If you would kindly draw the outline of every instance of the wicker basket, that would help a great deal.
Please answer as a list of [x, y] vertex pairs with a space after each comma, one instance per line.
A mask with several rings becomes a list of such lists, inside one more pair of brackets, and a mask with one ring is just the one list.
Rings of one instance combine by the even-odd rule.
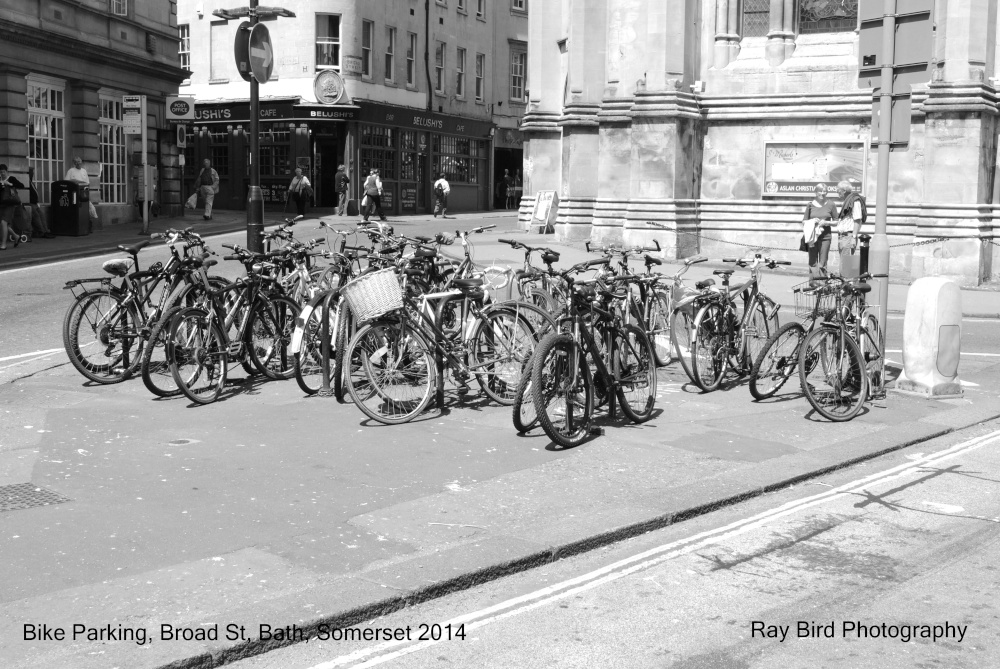
[[824, 318], [836, 309], [837, 295], [837, 289], [821, 284], [817, 286], [808, 281], [795, 285], [793, 289], [795, 315], [800, 318]]
[[344, 286], [343, 292], [352, 312], [358, 321], [368, 321], [391, 311], [400, 309], [404, 306], [402, 289], [393, 269], [384, 269], [360, 276]]

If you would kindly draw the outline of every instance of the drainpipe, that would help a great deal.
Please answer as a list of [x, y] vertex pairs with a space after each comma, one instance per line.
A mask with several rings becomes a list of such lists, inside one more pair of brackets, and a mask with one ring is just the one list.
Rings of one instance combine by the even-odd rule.
[[429, 46], [431, 41], [430, 22], [430, 0], [425, 0], [425, 50], [424, 54], [425, 70], [428, 85], [427, 96], [427, 112], [433, 112], [433, 88], [430, 67], [430, 63]]

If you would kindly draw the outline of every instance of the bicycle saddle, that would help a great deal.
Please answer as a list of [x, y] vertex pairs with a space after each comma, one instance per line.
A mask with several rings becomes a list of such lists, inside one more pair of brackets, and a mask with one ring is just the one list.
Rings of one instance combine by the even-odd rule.
[[544, 273], [534, 269], [526, 270], [524, 269], [514, 270], [514, 279], [519, 280], [529, 277], [537, 277], [543, 275]]
[[127, 245], [119, 245], [117, 248], [122, 251], [128, 253], [132, 255], [137, 255], [140, 250], [150, 244], [150, 240], [144, 240], [135, 244]]
[[433, 249], [419, 248], [415, 252], [415, 257], [422, 258], [433, 258], [437, 257], [437, 251]]
[[544, 252], [541, 257], [542, 261], [546, 264], [550, 264], [559, 261], [560, 257], [560, 254], [556, 252]]
[[856, 294], [865, 294], [871, 291], [873, 287], [869, 284], [863, 283], [856, 283], [853, 282], [845, 284], [845, 292], [848, 292]]
[[710, 278], [697, 282], [694, 286], [699, 290], [703, 290], [706, 288], [715, 284], [715, 280]]
[[452, 282], [452, 286], [460, 290], [467, 290], [479, 288], [483, 286], [484, 280], [480, 278], [471, 278], [467, 279], [457, 279]]
[[644, 258], [646, 264], [651, 265], [661, 265], [663, 260], [655, 258], [645, 254]]
[[129, 271], [132, 261], [126, 258], [111, 259], [103, 263], [102, 268], [104, 271], [114, 276], [121, 277], [125, 276]]
[[432, 241], [433, 239], [432, 237], [424, 236], [416, 236], [413, 238], [423, 243], [428, 243]]
[[409, 276], [420, 276], [425, 273], [423, 270], [415, 268], [407, 268], [403, 270], [403, 273]]
[[736, 270], [730, 269], [718, 269], [713, 271], [713, 274], [719, 276], [727, 278], [731, 276]]

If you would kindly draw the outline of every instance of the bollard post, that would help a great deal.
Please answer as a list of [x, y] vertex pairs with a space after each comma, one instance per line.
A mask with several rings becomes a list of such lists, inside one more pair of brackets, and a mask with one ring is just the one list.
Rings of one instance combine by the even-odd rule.
[[859, 249], [859, 276], [868, 272], [869, 252], [871, 240], [871, 235], [866, 234], [862, 234], [858, 236], [859, 241], [858, 245]]
[[903, 362], [905, 367], [894, 388], [898, 391], [933, 399], [961, 397], [963, 392], [958, 373], [961, 345], [961, 323], [962, 315], [960, 290], [956, 282], [940, 277], [924, 277], [910, 285], [904, 318]]

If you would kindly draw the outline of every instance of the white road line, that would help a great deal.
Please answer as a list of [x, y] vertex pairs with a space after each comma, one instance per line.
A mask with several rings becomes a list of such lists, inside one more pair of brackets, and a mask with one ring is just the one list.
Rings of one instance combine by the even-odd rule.
[[[1000, 357], [1000, 353], [988, 353], [966, 352], [962, 351], [961, 354], [963, 356], [978, 357]], [[902, 353], [902, 350], [886, 349], [885, 353]]]
[[42, 355], [52, 353], [58, 351], [62, 351], [62, 348], [56, 348], [50, 349], [42, 350], [10, 356], [0, 358], [0, 362], [5, 362], [11, 360], [33, 356], [38, 355]]
[[27, 358], [11, 364], [0, 367], [0, 372], [2, 372], [23, 365], [46, 359], [62, 351], [62, 349], [57, 349], [52, 352], [32, 358]]
[[[705, 547], [711, 544], [748, 532], [805, 509], [844, 497], [856, 490], [883, 484], [917, 473], [926, 467], [1000, 440], [1000, 430], [960, 443], [934, 454], [914, 458], [906, 463], [868, 476], [815, 495], [791, 502], [728, 525], [665, 544], [574, 578], [441, 623], [441, 627], [465, 625], [466, 632], [547, 605], [554, 601], [585, 591]], [[309, 669], [332, 669], [345, 666], [379, 653], [384, 653], [355, 666], [354, 669], [374, 666], [440, 643], [443, 641], [425, 641], [402, 648], [410, 641], [390, 641], [357, 651], [314, 666]]]

